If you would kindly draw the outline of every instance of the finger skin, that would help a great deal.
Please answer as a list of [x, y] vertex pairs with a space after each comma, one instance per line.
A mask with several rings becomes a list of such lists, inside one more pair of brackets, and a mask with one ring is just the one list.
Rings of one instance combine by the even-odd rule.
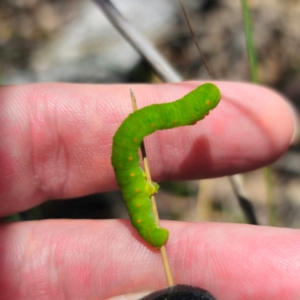
[[[112, 190], [117, 188], [112, 167], [110, 163], [112, 140], [112, 136], [124, 118], [132, 111], [129, 94], [129, 87], [134, 91], [140, 107], [153, 103], [173, 101], [183, 96], [201, 83], [196, 81], [174, 84], [146, 85], [87, 85], [65, 84], [41, 84], [7, 87], [0, 87], [0, 160], [1, 172], [0, 195], [1, 208], [0, 217], [19, 211], [27, 209], [49, 199], [76, 197], [97, 192]], [[176, 128], [155, 133], [146, 139], [146, 147], [153, 179], [157, 181], [169, 179], [190, 179], [221, 176], [251, 170], [272, 162], [288, 148], [294, 128], [294, 120], [291, 110], [282, 97], [271, 90], [262, 87], [239, 83], [217, 82], [222, 94], [221, 103], [207, 118], [193, 126]]]
[[[104, 299], [123, 294], [161, 289], [167, 286], [159, 252], [149, 248], [141, 239], [127, 221], [112, 220], [108, 221], [59, 221], [28, 222], [4, 225], [0, 226], [0, 247], [1, 267], [0, 280], [1, 300], [33, 300]], [[162, 225], [170, 229], [170, 239], [166, 247], [175, 283], [194, 285], [208, 290], [219, 300], [273, 300], [283, 299], [296, 300], [300, 299], [299, 277], [300, 265], [300, 234], [299, 230], [262, 227], [246, 225], [203, 223], [162, 222]]]

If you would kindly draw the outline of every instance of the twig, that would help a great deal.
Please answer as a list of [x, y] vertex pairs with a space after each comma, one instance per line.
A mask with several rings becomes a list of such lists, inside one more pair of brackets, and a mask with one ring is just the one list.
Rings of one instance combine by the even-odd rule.
[[[174, 284], [170, 269], [169, 263], [166, 251], [165, 246], [162, 246], [160, 249], [161, 254], [165, 272], [167, 280], [169, 286], [173, 286]], [[145, 146], [143, 141], [142, 140], [141, 148], [142, 156], [143, 160], [144, 170], [146, 174], [146, 178], [149, 183], [152, 183], [151, 176], [148, 161], [146, 154], [146, 151]], [[152, 209], [155, 217], [155, 221], [157, 226], [159, 226], [159, 218], [156, 204], [154, 195], [152, 195], [151, 198]], [[130, 92], [133, 110], [134, 111], [138, 110], [138, 109], [135, 96], [132, 90], [130, 88]]]
[[113, 5], [109, 0], [93, 0], [98, 4], [114, 26], [136, 50], [138, 52], [147, 60], [157, 74], [163, 81], [167, 82], [177, 82], [182, 80], [181, 77], [172, 67], [162, 56], [149, 41], [149, 40], [133, 27], [127, 21], [119, 12]]
[[234, 192], [239, 202], [239, 204], [249, 224], [256, 225], [258, 225], [258, 223], [252, 203], [247, 199], [247, 197], [246, 192], [244, 188], [244, 184], [242, 182], [243, 177], [239, 174], [229, 176], [229, 179]]

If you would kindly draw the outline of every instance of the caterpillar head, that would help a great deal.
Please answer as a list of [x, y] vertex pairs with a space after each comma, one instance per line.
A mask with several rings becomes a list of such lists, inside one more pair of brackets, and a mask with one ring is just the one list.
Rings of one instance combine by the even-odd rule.
[[195, 99], [192, 102], [193, 108], [195, 112], [198, 116], [200, 115], [202, 120], [207, 114], [208, 116], [209, 111], [215, 108], [218, 104], [220, 102], [221, 96], [220, 90], [213, 84], [211, 83], [207, 83], [198, 87], [190, 93], [191, 97]]

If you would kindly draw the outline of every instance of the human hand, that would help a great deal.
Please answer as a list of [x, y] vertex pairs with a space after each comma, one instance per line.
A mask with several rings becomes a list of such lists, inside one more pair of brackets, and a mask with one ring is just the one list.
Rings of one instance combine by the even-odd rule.
[[[140, 108], [150, 103], [176, 100], [200, 83], [189, 82], [177, 84], [147, 85], [97, 85], [41, 84], [1, 88], [0, 99], [1, 138], [0, 149], [1, 182], [0, 187], [0, 215], [4, 216], [30, 208], [49, 199], [70, 198], [117, 188], [110, 162], [112, 136], [120, 123], [130, 113], [129, 87], [135, 92]], [[166, 286], [160, 255], [144, 243], [128, 221], [112, 220], [99, 221], [77, 220], [43, 220], [45, 221], [2, 224], [0, 228], [0, 250], [1, 260], [0, 283], [1, 297], [6, 300], [17, 299], [103, 299], [132, 292], [158, 289]], [[220, 104], [209, 117], [193, 126], [157, 132], [146, 140], [146, 144], [153, 180], [202, 178], [232, 174], [247, 171], [271, 163], [288, 148], [294, 128], [294, 120], [290, 109], [280, 96], [268, 89], [246, 84], [217, 82], [223, 96]], [[167, 250], [175, 282], [203, 287], [219, 299], [300, 299], [300, 291], [298, 285], [300, 233], [296, 230], [244, 225], [226, 224], [169, 222], [161, 222], [170, 232]]]

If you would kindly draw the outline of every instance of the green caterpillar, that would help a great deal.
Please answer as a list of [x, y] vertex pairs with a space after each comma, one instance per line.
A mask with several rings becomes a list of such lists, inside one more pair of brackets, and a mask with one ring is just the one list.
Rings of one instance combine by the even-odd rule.
[[160, 247], [166, 243], [169, 233], [167, 229], [158, 227], [156, 224], [151, 205], [150, 196], [158, 191], [159, 185], [153, 182], [151, 183], [147, 182], [144, 171], [141, 169], [138, 151], [144, 137], [156, 131], [181, 126], [193, 125], [198, 121], [203, 119], [208, 114], [210, 110], [216, 107], [220, 100], [221, 96], [219, 89], [213, 84], [207, 83], [198, 87], [180, 99], [171, 103], [159, 104], [155, 104], [142, 108], [131, 114], [125, 119], [116, 132], [113, 138], [113, 144], [111, 161], [115, 172], [117, 182], [119, 186], [129, 214], [132, 224], [147, 243], [155, 247]]

